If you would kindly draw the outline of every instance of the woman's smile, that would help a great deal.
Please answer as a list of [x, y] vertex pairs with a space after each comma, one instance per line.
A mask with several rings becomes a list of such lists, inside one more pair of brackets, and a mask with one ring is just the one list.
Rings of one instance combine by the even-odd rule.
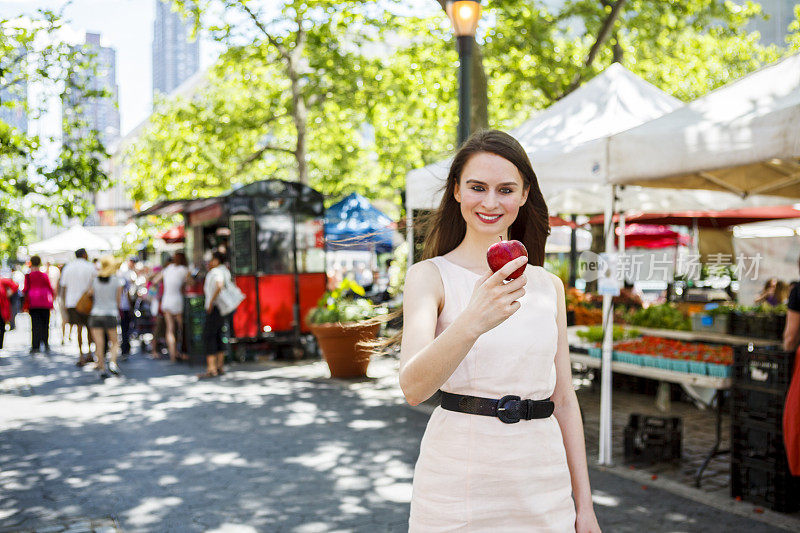
[[480, 213], [476, 213], [478, 219], [482, 222], [488, 224], [493, 224], [498, 222], [502, 216], [502, 214], [494, 214], [482, 213], [478, 212]]

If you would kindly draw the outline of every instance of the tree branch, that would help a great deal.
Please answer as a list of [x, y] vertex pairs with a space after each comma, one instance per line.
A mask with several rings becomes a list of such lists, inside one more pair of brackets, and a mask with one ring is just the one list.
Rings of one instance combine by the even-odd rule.
[[240, 6], [247, 14], [256, 26], [264, 35], [267, 39], [278, 51], [281, 56], [286, 60], [290, 60], [289, 53], [285, 46], [284, 46], [274, 38], [250, 7], [242, 0], [240, 0]]
[[236, 173], [237, 174], [241, 173], [246, 167], [263, 156], [266, 152], [275, 151], [290, 154], [294, 156], [297, 152], [294, 150], [269, 144], [266, 144], [241, 162], [237, 168]]
[[[573, 91], [578, 87], [582, 79], [584, 70], [590, 67], [603, 45], [611, 34], [614, 25], [621, 13], [622, 9], [628, 0], [617, 0], [602, 25], [595, 42], [591, 48], [588, 55], [583, 68], [575, 75], [570, 85], [564, 93], [558, 98], [559, 100]], [[606, 1], [601, 3], [607, 5]]]

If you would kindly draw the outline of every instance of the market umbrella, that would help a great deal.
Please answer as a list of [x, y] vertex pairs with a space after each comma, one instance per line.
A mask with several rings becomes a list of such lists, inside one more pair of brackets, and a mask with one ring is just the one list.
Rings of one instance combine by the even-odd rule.
[[364, 197], [356, 193], [352, 193], [326, 210], [325, 225], [326, 247], [330, 250], [374, 251], [378, 253], [390, 252], [393, 248], [393, 239], [396, 228], [396, 223], [384, 213], [376, 208]]
[[163, 240], [168, 243], [179, 243], [185, 241], [185, 229], [183, 224], [176, 226], [171, 228], [157, 235], [157, 237]]
[[[652, 249], [667, 248], [672, 248], [680, 245], [687, 246], [691, 245], [691, 236], [677, 232], [664, 225], [636, 224], [631, 224], [625, 226], [625, 246], [628, 248], [635, 247]], [[617, 226], [616, 230], [617, 240], [621, 232], [621, 228]]]

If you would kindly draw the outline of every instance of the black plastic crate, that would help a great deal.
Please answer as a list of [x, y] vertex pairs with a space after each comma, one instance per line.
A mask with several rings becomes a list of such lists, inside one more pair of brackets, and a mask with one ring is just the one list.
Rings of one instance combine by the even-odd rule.
[[757, 504], [766, 506], [775, 511], [789, 513], [800, 510], [800, 477], [792, 477], [786, 466], [779, 466], [766, 462], [748, 458], [738, 459], [734, 457], [731, 463], [731, 495]]
[[736, 415], [732, 417], [731, 432], [732, 454], [734, 458], [746, 458], [764, 461], [777, 466], [787, 466], [787, 460], [781, 424], [776, 424], [758, 421]]
[[747, 316], [740, 311], [733, 311], [730, 313], [729, 324], [729, 333], [733, 335], [742, 336], [749, 336], [749, 332]]
[[780, 341], [782, 340], [786, 322], [786, 315], [773, 315], [773, 333], [771, 337], [773, 339]]
[[794, 359], [794, 353], [784, 351], [778, 347], [755, 347], [751, 345], [736, 346], [734, 353], [733, 380], [734, 387], [753, 387], [765, 390], [772, 390], [784, 395], [788, 389], [791, 378]]
[[773, 391], [765, 391], [756, 389], [738, 388], [734, 388], [731, 392], [732, 403], [730, 412], [736, 416], [769, 423], [777, 427], [781, 426], [785, 401], [785, 394], [779, 394]]
[[677, 417], [660, 417], [643, 415], [634, 413], [630, 415], [628, 423], [624, 430], [624, 456], [627, 463], [649, 464], [658, 462], [673, 461], [681, 458], [682, 442], [682, 420]]

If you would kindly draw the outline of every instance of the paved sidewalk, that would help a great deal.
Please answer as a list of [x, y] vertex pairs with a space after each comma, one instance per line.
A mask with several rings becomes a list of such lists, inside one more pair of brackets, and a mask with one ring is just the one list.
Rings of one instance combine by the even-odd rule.
[[[384, 357], [373, 362], [370, 370], [376, 378], [353, 382], [327, 379], [325, 363], [232, 365], [227, 375], [217, 380], [197, 381], [194, 368], [135, 356], [122, 365], [124, 376], [101, 382], [93, 371], [74, 367], [75, 349], [51, 343], [61, 354], [28, 356], [26, 346], [28, 332], [23, 328], [8, 335], [8, 348], [0, 357], [0, 531], [142, 531], [321, 532], [325, 531], [400, 532], [406, 529], [413, 467], [428, 415], [405, 405], [396, 384], [396, 361]], [[734, 531], [773, 532], [782, 530], [736, 513], [752, 512], [746, 507], [730, 512], [660, 489], [657, 481], [646, 483], [594, 468], [590, 470], [597, 513], [604, 531], [634, 532]]]

